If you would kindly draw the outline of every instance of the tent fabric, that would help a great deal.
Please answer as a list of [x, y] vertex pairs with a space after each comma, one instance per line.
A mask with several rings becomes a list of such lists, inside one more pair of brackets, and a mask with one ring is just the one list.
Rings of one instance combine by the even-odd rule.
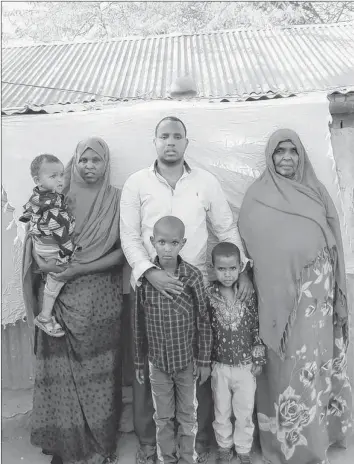
[[[277, 129], [286, 127], [295, 130], [302, 140], [319, 180], [323, 182], [332, 197], [342, 222], [341, 227], [345, 250], [346, 272], [354, 272], [354, 250], [350, 248], [348, 234], [353, 235], [353, 228], [349, 230], [351, 223], [348, 219], [351, 213], [341, 195], [336, 163], [333, 155], [328, 124], [331, 120], [328, 101], [325, 93], [316, 93], [285, 99], [238, 103], [218, 103], [182, 101], [139, 102], [123, 104], [99, 111], [29, 116], [15, 116], [3, 118], [3, 186], [14, 209], [14, 216], [18, 229], [18, 237], [23, 238], [23, 231], [17, 220], [33, 186], [29, 171], [30, 162], [37, 155], [44, 152], [56, 155], [65, 163], [69, 161], [78, 142], [82, 139], [92, 136], [99, 136], [108, 143], [111, 153], [111, 183], [120, 189], [129, 175], [151, 164], [156, 156], [153, 142], [155, 126], [159, 120], [168, 115], [175, 115], [185, 122], [190, 142], [185, 158], [191, 165], [207, 169], [219, 179], [237, 220], [238, 213], [245, 191], [265, 167], [264, 149], [269, 136]], [[129, 292], [129, 274], [125, 272], [125, 292]], [[216, 241], [211, 232], [209, 250]]]

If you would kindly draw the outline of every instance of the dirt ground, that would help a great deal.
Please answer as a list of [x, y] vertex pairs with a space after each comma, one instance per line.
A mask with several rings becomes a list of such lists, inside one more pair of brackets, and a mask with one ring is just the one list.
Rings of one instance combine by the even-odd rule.
[[[50, 457], [42, 455], [40, 449], [34, 447], [30, 444], [28, 431], [21, 436], [9, 441], [2, 443], [2, 464], [50, 464]], [[135, 464], [135, 455], [137, 444], [137, 440], [134, 433], [123, 433], [120, 438], [117, 450], [120, 464]], [[354, 437], [353, 437], [347, 450], [335, 450], [330, 449], [329, 454], [329, 459], [331, 464], [354, 464]], [[255, 464], [262, 464], [262, 458], [258, 455], [254, 455], [253, 460]], [[212, 454], [209, 459], [208, 464], [215, 464], [215, 454]], [[232, 464], [237, 464], [239, 460], [235, 459]]]

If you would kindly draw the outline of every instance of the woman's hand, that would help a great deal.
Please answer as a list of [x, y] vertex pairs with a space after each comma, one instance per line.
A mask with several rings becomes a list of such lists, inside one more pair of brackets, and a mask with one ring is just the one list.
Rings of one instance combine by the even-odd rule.
[[60, 281], [64, 281], [65, 282], [84, 273], [84, 266], [80, 264], [76, 263], [74, 264], [70, 264], [63, 272], [57, 273], [55, 275], [55, 279]]
[[254, 289], [253, 284], [251, 280], [248, 275], [247, 271], [246, 270], [239, 274], [238, 289], [237, 298], [241, 300], [242, 302], [250, 299], [254, 293]]
[[57, 260], [55, 259], [51, 259], [47, 261], [45, 260], [36, 253], [34, 246], [32, 249], [32, 255], [41, 271], [45, 273], [61, 273], [67, 268], [67, 264], [59, 265], [57, 264]]
[[164, 296], [169, 299], [173, 299], [173, 295], [178, 295], [182, 292], [183, 288], [183, 283], [179, 281], [177, 277], [163, 270], [158, 269], [154, 268], [151, 268], [146, 271], [144, 275], [151, 285], [155, 288]]

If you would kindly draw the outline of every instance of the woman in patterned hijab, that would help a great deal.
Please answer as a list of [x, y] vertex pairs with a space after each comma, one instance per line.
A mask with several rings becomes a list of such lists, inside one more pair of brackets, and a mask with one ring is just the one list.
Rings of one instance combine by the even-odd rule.
[[333, 443], [343, 440], [350, 425], [350, 387], [346, 374], [346, 353], [348, 341], [348, 319], [344, 259], [339, 220], [334, 204], [325, 188], [318, 180], [298, 135], [289, 129], [277, 130], [270, 138], [266, 148], [266, 170], [247, 191], [241, 209], [239, 219], [239, 230], [249, 256], [254, 262], [254, 278], [258, 299], [260, 326], [260, 336], [268, 348], [267, 363], [258, 381], [257, 396], [257, 408], [262, 450], [266, 462], [273, 464], [326, 464], [326, 449]]

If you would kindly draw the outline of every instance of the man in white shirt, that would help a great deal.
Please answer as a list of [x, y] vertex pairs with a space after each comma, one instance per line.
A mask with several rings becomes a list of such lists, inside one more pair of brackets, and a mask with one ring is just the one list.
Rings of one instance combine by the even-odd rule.
[[[181, 253], [182, 258], [202, 271], [207, 285], [208, 281], [206, 259], [208, 233], [206, 219], [209, 218], [216, 236], [221, 241], [227, 241], [235, 244], [241, 249], [241, 259], [244, 264], [248, 261], [244, 254], [242, 243], [227, 200], [218, 181], [211, 173], [199, 168], [190, 168], [183, 158], [188, 142], [185, 125], [178, 118], [171, 116], [161, 120], [156, 127], [154, 141], [158, 158], [153, 165], [130, 176], [123, 187], [120, 213], [121, 221], [120, 228], [122, 247], [128, 262], [132, 269], [132, 288], [140, 284], [139, 280], [143, 275], [164, 297], [171, 298], [181, 292], [182, 283], [174, 276], [156, 268], [152, 262], [156, 254], [150, 240], [154, 224], [163, 216], [172, 215], [181, 219], [185, 225], [187, 241]], [[155, 457], [156, 436], [150, 386], [147, 379], [142, 386], [135, 378], [133, 386], [133, 403], [134, 425], [140, 444], [137, 459], [137, 464], [153, 464]], [[202, 405], [198, 410], [198, 432], [196, 445], [200, 462], [207, 460], [212, 430], [212, 399], [209, 379], [197, 391], [198, 403]], [[240, 278], [238, 297], [242, 299], [249, 298], [253, 291], [253, 287], [245, 269]], [[145, 379], [149, 378], [147, 369]]]

